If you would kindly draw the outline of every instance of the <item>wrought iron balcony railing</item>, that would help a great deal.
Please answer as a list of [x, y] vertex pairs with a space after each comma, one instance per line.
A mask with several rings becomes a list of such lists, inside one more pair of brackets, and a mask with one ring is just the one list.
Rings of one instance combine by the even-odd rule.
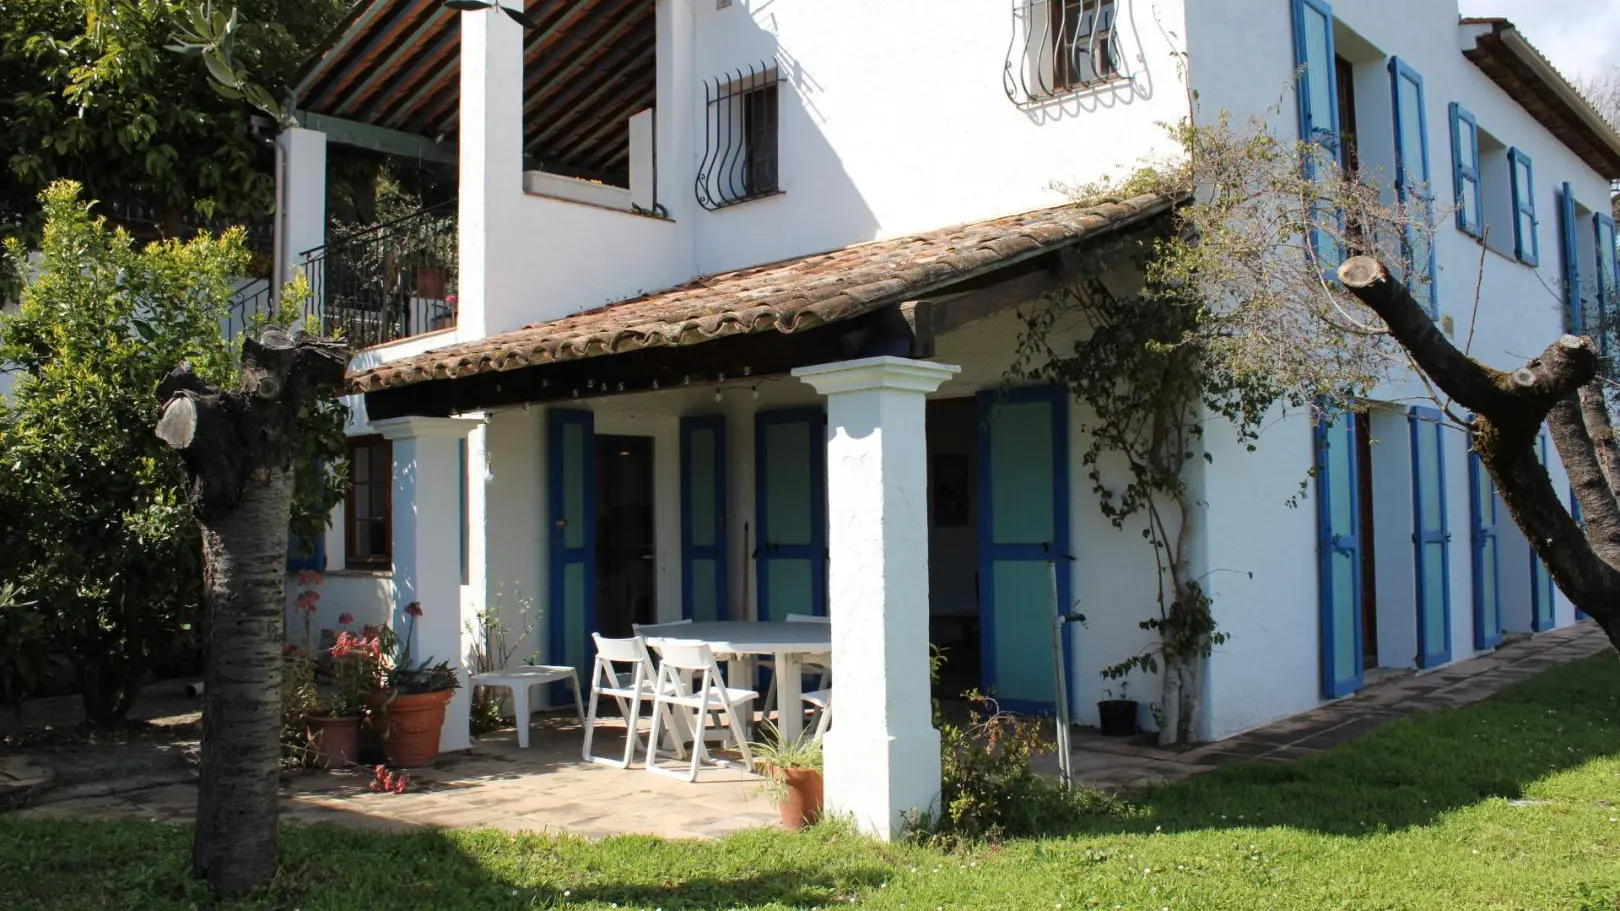
[[452, 201], [429, 207], [398, 220], [339, 237], [324, 246], [303, 252], [299, 271], [310, 287], [305, 312], [316, 320], [322, 334], [343, 338], [355, 350], [455, 327], [458, 301], [456, 204]]

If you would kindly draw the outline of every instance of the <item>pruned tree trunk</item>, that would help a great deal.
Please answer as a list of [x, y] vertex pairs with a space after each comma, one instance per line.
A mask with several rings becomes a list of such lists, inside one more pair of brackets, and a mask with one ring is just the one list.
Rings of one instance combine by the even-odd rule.
[[[1498, 488], [1509, 513], [1569, 600], [1599, 623], [1613, 644], [1620, 648], [1620, 506], [1615, 485], [1620, 463], [1597, 375], [1597, 352], [1591, 339], [1565, 335], [1520, 369], [1506, 373], [1480, 364], [1458, 350], [1411, 295], [1375, 258], [1360, 256], [1345, 262], [1338, 274], [1346, 288], [1379, 315], [1419, 367], [1440, 390], [1472, 413], [1473, 446]], [[1582, 510], [1586, 531], [1573, 519], [1534, 451], [1542, 422], [1548, 425]]]
[[189, 493], [202, 528], [208, 637], [199, 792], [193, 860], [195, 872], [219, 893], [238, 894], [268, 883], [277, 868], [277, 798], [285, 573], [297, 420], [306, 401], [335, 393], [346, 366], [346, 351], [339, 343], [273, 329], [244, 344], [241, 388], [225, 393], [202, 382], [186, 364], [176, 369], [159, 389], [167, 403], [157, 429], [158, 437], [183, 453]]

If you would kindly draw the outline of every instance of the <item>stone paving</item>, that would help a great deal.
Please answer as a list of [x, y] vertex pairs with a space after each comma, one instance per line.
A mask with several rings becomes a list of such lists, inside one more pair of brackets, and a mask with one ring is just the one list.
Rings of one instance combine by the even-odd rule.
[[[693, 784], [647, 773], [638, 766], [627, 771], [579, 761], [580, 725], [570, 716], [552, 715], [537, 719], [529, 750], [519, 750], [510, 731], [479, 738], [472, 750], [445, 757], [431, 768], [414, 771], [412, 787], [403, 795], [371, 793], [369, 772], [299, 773], [283, 778], [283, 818], [302, 823], [328, 822], [387, 830], [420, 826], [490, 827], [508, 831], [557, 831], [592, 837], [636, 833], [670, 836], [718, 837], [745, 829], [776, 824], [776, 812], [759, 789], [759, 780], [738, 770], [707, 771]], [[1092, 787], [1118, 791], [1186, 778], [1231, 762], [1290, 761], [1328, 749], [1403, 716], [1475, 702], [1548, 666], [1584, 657], [1607, 647], [1607, 640], [1592, 622], [1508, 643], [1495, 652], [1430, 673], [1388, 675], [1359, 694], [1219, 742], [1179, 752], [1078, 731], [1073, 741], [1077, 777]], [[75, 796], [58, 788], [19, 813], [42, 816], [137, 816], [184, 821], [193, 817], [196, 787], [188, 782], [106, 795]], [[37, 763], [26, 765], [16, 755], [0, 757], [0, 785], [8, 775], [40, 775]], [[601, 738], [599, 750], [608, 756], [623, 748], [622, 728]]]
[[[1076, 777], [1095, 788], [1118, 791], [1139, 789], [1152, 783], [1185, 779], [1231, 762], [1290, 761], [1309, 756], [1356, 738], [1398, 718], [1448, 707], [1459, 707], [1482, 700], [1512, 682], [1528, 678], [1550, 666], [1582, 658], [1609, 647], [1608, 640], [1594, 622], [1588, 621], [1535, 636], [1515, 639], [1488, 654], [1427, 673], [1398, 673], [1385, 675], [1354, 695], [1224, 740], [1184, 750], [1165, 749], [1079, 731], [1073, 739]], [[1043, 764], [1056, 771], [1054, 758]]]

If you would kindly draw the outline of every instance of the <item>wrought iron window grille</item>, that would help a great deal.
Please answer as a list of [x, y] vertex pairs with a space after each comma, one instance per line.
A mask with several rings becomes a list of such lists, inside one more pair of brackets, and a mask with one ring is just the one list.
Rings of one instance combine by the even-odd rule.
[[1004, 88], [1010, 100], [1019, 105], [1039, 104], [1063, 95], [1076, 94], [1131, 79], [1120, 45], [1117, 21], [1118, 0], [1013, 0], [1013, 34], [1005, 66]]
[[704, 150], [695, 181], [695, 198], [704, 209], [713, 211], [735, 204], [780, 193], [779, 154], [779, 73], [775, 61], [767, 61], [705, 80], [705, 125]]

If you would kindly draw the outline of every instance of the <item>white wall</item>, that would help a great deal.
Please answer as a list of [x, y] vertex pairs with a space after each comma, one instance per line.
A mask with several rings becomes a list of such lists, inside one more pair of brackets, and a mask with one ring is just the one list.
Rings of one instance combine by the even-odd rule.
[[1204, 583], [1218, 627], [1230, 636], [1207, 663], [1205, 738], [1217, 739], [1317, 705], [1320, 688], [1317, 529], [1314, 484], [1308, 496], [1292, 506], [1314, 463], [1309, 415], [1279, 411], [1267, 424], [1254, 452], [1247, 452], [1228, 425], [1218, 421], [1209, 424], [1204, 444], [1212, 459], [1205, 471], [1203, 494], [1206, 505], [1202, 530]]

